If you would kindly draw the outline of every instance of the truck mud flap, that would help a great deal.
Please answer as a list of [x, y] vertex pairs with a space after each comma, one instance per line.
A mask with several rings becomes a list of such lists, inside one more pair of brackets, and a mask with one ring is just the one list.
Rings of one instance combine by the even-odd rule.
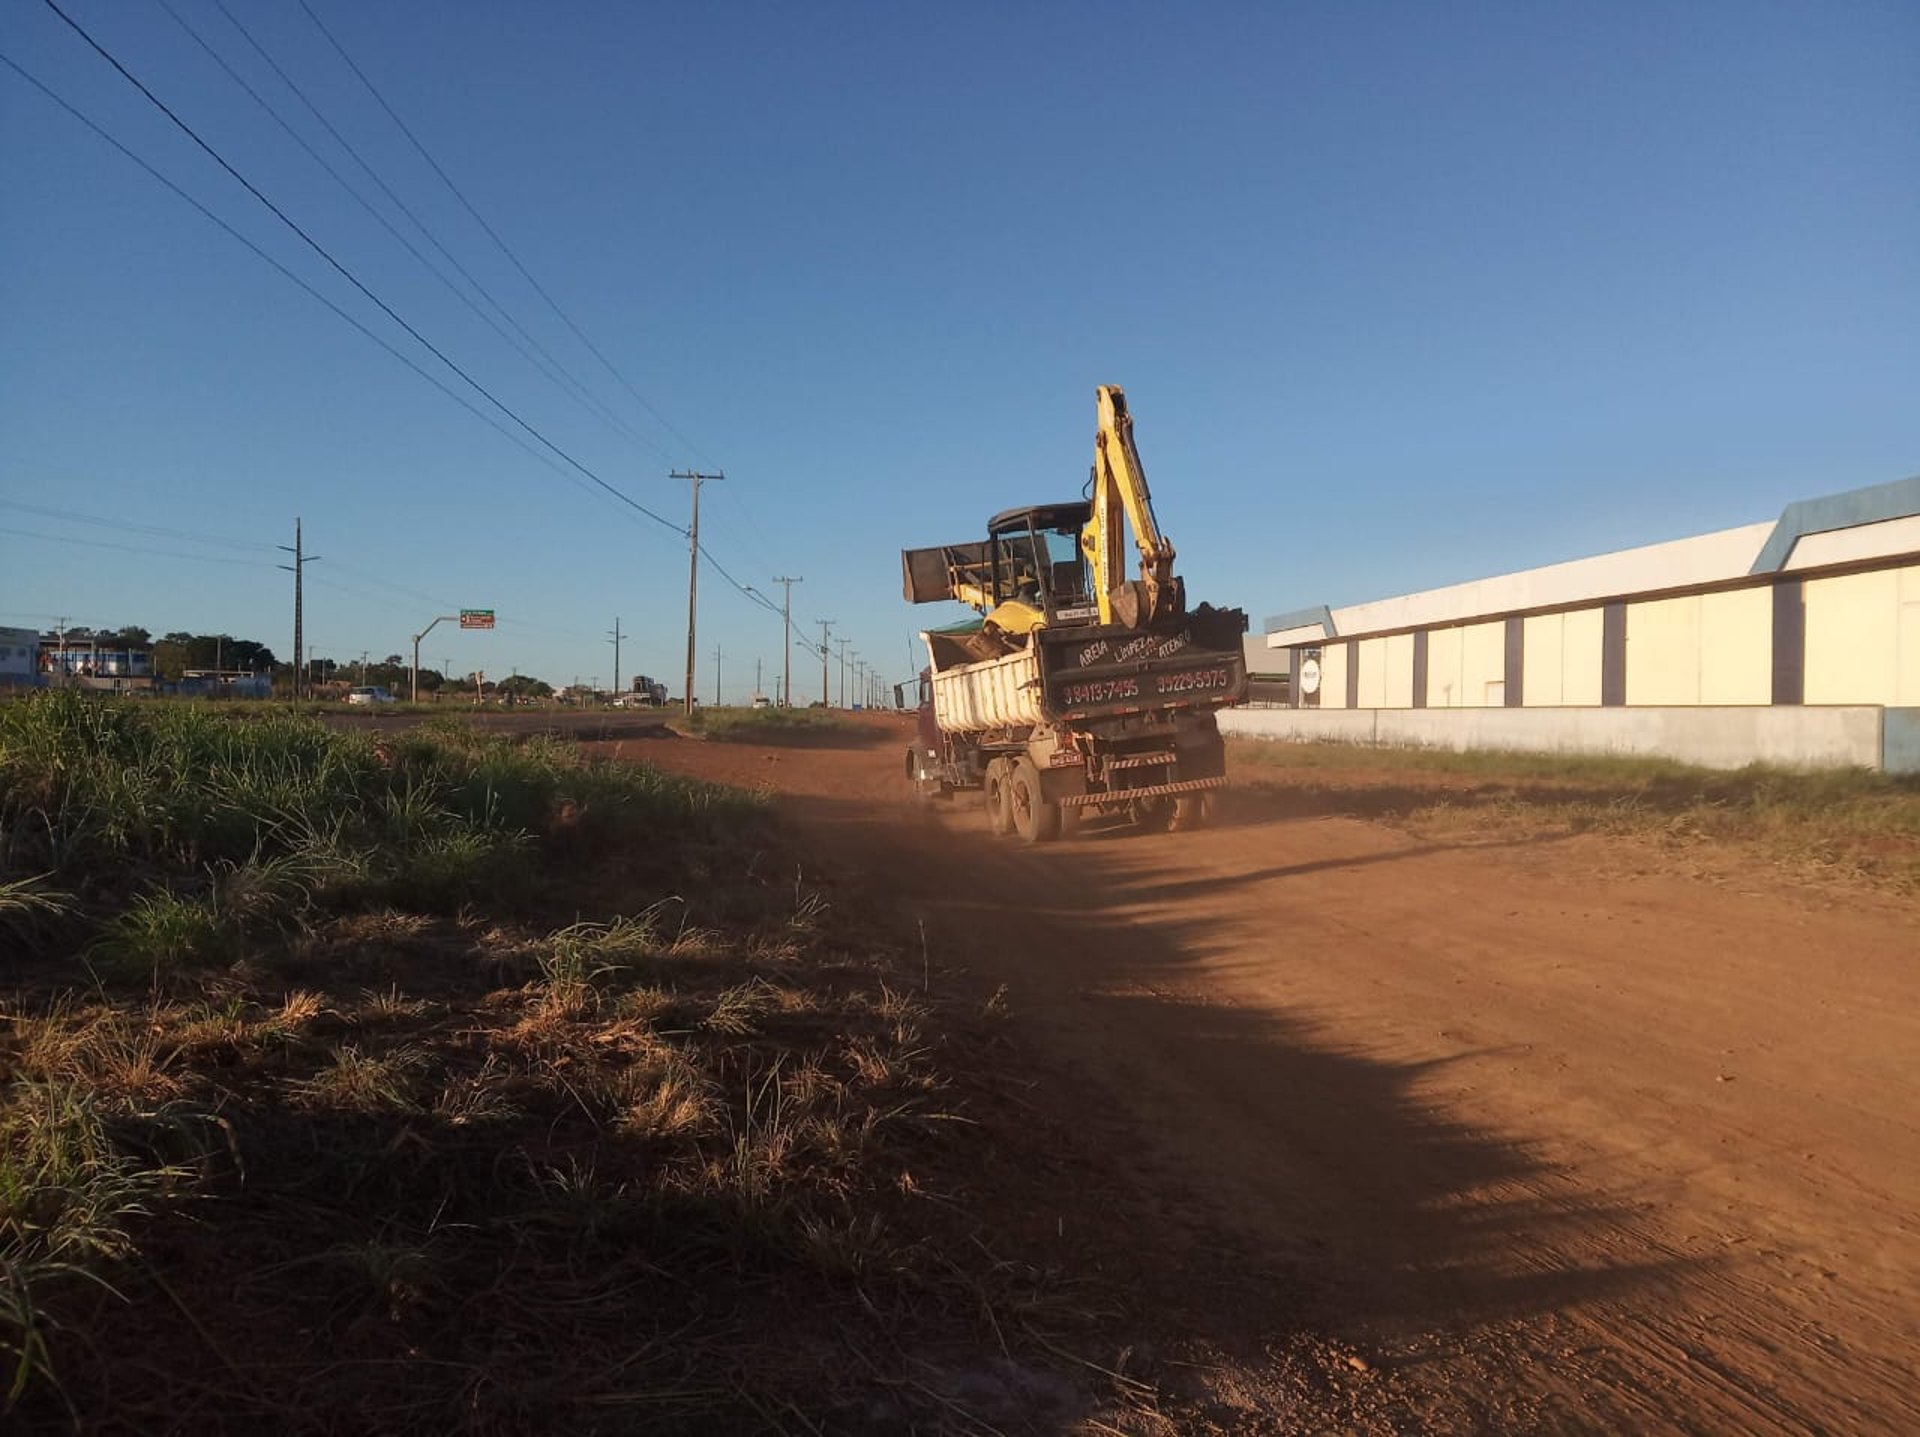
[[1229, 780], [1222, 776], [1179, 781], [1155, 785], [1089, 794], [1065, 796], [1056, 801], [1063, 807], [1079, 807], [1130, 802], [1137, 799], [1176, 795], [1225, 788]]

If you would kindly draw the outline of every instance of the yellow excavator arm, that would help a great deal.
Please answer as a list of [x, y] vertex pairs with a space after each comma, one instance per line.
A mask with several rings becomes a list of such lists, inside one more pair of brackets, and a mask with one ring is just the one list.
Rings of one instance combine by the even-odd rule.
[[[1158, 527], [1144, 470], [1134, 441], [1132, 421], [1123, 390], [1116, 386], [1097, 387], [1098, 424], [1092, 480], [1092, 513], [1081, 539], [1102, 624], [1116, 623], [1142, 629], [1185, 608], [1180, 583], [1172, 571], [1175, 549]], [[1126, 527], [1130, 525], [1140, 558], [1140, 578], [1131, 582], [1126, 579]]]

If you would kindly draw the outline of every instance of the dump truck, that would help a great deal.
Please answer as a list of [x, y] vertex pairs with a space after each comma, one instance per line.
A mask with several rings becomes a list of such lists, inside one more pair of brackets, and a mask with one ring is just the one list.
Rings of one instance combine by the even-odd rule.
[[[1173, 573], [1174, 548], [1158, 526], [1122, 389], [1100, 386], [1094, 466], [1084, 499], [1010, 509], [990, 519], [985, 540], [902, 551], [904, 595], [912, 604], [956, 600], [975, 609], [978, 619], [922, 633], [929, 661], [919, 680], [919, 724], [906, 756], [906, 778], [929, 797], [978, 790], [991, 831], [1037, 843], [1056, 839], [1089, 814], [1123, 815], [1143, 827], [1185, 829], [1203, 822], [1210, 795], [1226, 785], [1224, 751], [1214, 712], [1246, 695], [1245, 612], [1202, 604], [1189, 611], [1182, 581]], [[1137, 578], [1126, 575], [1128, 532], [1140, 564]]]

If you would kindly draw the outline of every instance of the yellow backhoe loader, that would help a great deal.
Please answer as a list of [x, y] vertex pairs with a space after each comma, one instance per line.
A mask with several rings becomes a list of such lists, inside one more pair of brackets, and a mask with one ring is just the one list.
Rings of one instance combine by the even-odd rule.
[[[1224, 753], [1213, 711], [1243, 698], [1248, 680], [1241, 645], [1248, 621], [1239, 609], [1186, 608], [1183, 582], [1173, 572], [1174, 548], [1159, 528], [1122, 390], [1106, 385], [1097, 390], [1098, 422], [1091, 478], [1083, 500], [1006, 510], [989, 521], [986, 540], [903, 551], [904, 591], [909, 603], [960, 600], [980, 613], [978, 621], [924, 633], [930, 663], [920, 678], [920, 734], [907, 755], [907, 777], [925, 794], [980, 789], [991, 830], [1037, 842], [1053, 839], [1085, 813], [1125, 813], [1143, 826], [1188, 828], [1202, 821], [1207, 794], [1225, 785]], [[1125, 572], [1129, 536], [1138, 560], [1137, 578]]]

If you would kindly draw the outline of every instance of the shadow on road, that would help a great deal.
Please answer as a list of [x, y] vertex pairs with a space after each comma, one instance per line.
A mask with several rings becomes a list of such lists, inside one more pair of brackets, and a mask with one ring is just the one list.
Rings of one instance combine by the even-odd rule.
[[[791, 795], [782, 801], [838, 867], [891, 898], [901, 916], [926, 934], [936, 957], [1008, 987], [1013, 1011], [1082, 1081], [1080, 1124], [1120, 1115], [1116, 1143], [1164, 1154], [1262, 1244], [1276, 1270], [1320, 1289], [1331, 1321], [1417, 1330], [1429, 1325], [1486, 1324], [1627, 1294], [1646, 1283], [1669, 1283], [1699, 1264], [1632, 1239], [1626, 1200], [1584, 1194], [1542, 1159], [1526, 1136], [1481, 1130], [1438, 1110], [1419, 1090], [1433, 1063], [1391, 1063], [1343, 1044], [1309, 1012], [1184, 999], [1203, 959], [1261, 964], [1260, 944], [1224, 936], [1206, 902], [1268, 880], [1352, 865], [1398, 863], [1461, 845], [1426, 844], [1349, 857], [1168, 878], [1149, 835], [1131, 854], [1123, 844], [1071, 844], [1039, 851], [996, 842], [974, 827], [975, 814], [902, 809], [898, 821], [876, 822], [873, 804]], [[1296, 914], [1274, 913], [1265, 929], [1276, 951], [1310, 935], [1311, 893]], [[1553, 841], [1528, 837], [1498, 847]]]

